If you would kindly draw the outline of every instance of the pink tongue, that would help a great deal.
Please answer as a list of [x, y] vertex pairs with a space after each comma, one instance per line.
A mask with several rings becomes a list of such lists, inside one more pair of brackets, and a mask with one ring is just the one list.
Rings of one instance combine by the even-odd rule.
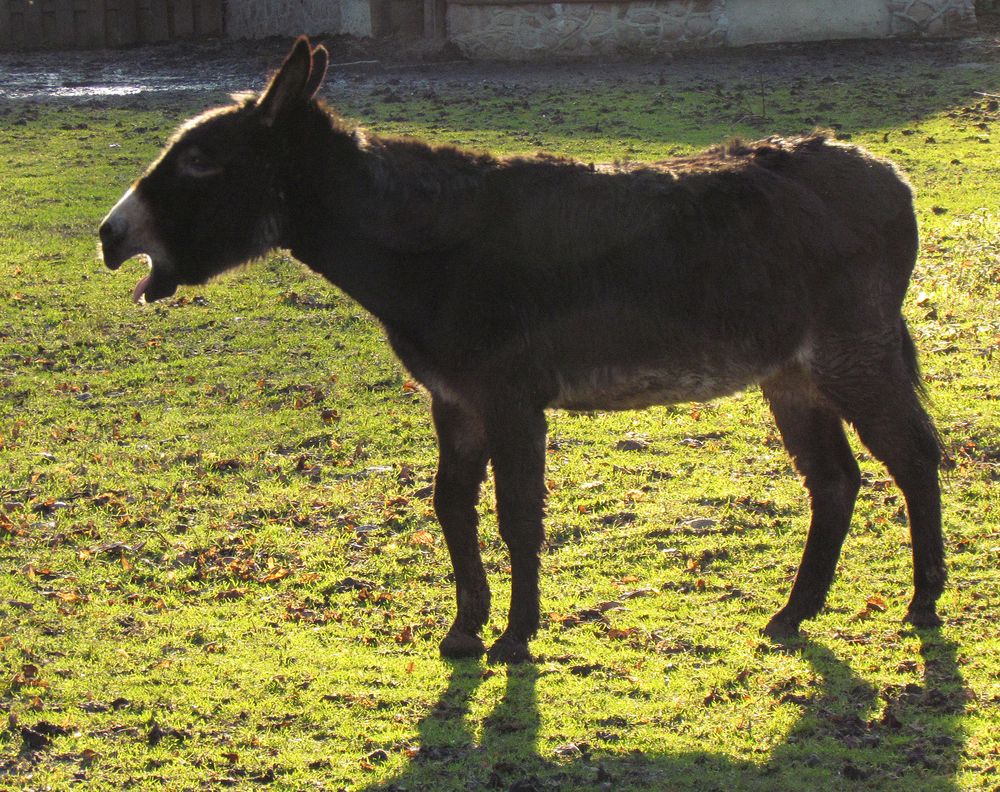
[[145, 291], [151, 281], [152, 275], [151, 273], [141, 279], [134, 289], [132, 296], [133, 302], [139, 303], [144, 295]]

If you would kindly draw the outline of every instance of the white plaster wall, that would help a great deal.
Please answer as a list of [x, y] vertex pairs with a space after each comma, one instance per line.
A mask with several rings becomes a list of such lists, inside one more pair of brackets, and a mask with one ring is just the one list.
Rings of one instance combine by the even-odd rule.
[[[226, 35], [230, 38], [260, 38], [276, 35], [294, 36], [299, 34], [316, 35], [327, 33], [337, 33], [341, 31], [344, 0], [231, 0], [226, 5]], [[352, 6], [357, 3], [346, 3]]]
[[341, 0], [341, 26], [338, 32], [359, 37], [371, 37], [373, 28], [372, 23], [370, 0]]
[[892, 19], [886, 0], [770, 0], [726, 0], [726, 13], [729, 23], [727, 43], [734, 46], [778, 42], [850, 38], [878, 38], [890, 35], [892, 31]]

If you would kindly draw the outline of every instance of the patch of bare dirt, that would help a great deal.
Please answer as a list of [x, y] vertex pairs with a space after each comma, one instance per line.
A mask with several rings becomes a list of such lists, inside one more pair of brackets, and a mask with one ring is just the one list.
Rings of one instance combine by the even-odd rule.
[[[321, 39], [331, 52], [331, 82], [383, 82], [393, 78], [404, 83], [417, 82], [446, 83], [451, 80], [512, 83], [528, 87], [581, 82], [620, 82], [647, 73], [662, 79], [703, 77], [708, 80], [740, 73], [764, 75], [771, 82], [806, 72], [824, 71], [833, 77], [845, 67], [857, 68], [860, 62], [892, 60], [902, 68], [949, 68], [962, 64], [996, 61], [1000, 55], [1000, 16], [986, 16], [979, 35], [970, 39], [935, 41], [864, 41], [778, 45], [726, 50], [697, 51], [653, 58], [610, 61], [602, 58], [584, 61], [523, 64], [467, 61], [451, 44], [437, 45], [338, 36]], [[176, 92], [235, 92], [261, 89], [267, 74], [275, 68], [289, 48], [290, 40], [284, 37], [252, 41], [203, 40], [117, 50], [17, 53], [0, 53], [0, 99], [71, 100]]]

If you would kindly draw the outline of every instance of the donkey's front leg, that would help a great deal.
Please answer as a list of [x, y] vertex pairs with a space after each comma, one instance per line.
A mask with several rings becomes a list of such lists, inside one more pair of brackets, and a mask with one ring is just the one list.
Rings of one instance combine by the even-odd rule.
[[499, 529], [510, 553], [512, 582], [509, 616], [506, 630], [490, 649], [488, 657], [491, 663], [517, 663], [531, 660], [527, 642], [537, 631], [539, 623], [539, 554], [544, 535], [542, 524], [546, 491], [544, 478], [546, 430], [545, 414], [539, 410], [512, 415], [507, 413], [489, 423], [488, 432], [494, 471]]
[[441, 655], [448, 658], [477, 657], [485, 653], [485, 647], [478, 633], [489, 618], [490, 594], [479, 548], [477, 506], [481, 484], [485, 477], [487, 460], [486, 437], [482, 423], [475, 414], [453, 403], [434, 397], [432, 410], [439, 446], [439, 463], [434, 485], [434, 507], [445, 536], [452, 562], [456, 583], [457, 613], [455, 621], [440, 645]]

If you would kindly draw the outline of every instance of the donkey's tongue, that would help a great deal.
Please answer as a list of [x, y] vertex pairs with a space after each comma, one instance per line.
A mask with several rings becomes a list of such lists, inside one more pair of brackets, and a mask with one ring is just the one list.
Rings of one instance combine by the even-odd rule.
[[139, 303], [143, 297], [147, 288], [149, 285], [152, 278], [152, 272], [143, 277], [136, 286], [133, 292], [132, 298], [134, 303]]

